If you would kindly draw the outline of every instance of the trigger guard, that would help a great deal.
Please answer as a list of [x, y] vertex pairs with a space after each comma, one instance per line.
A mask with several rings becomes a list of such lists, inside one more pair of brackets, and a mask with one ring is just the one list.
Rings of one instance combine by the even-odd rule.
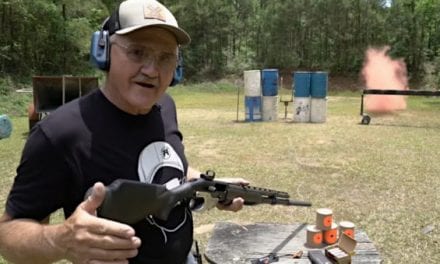
[[218, 202], [218, 199], [211, 197], [211, 195], [207, 193], [203, 192], [196, 192], [196, 197], [191, 199], [189, 205], [190, 209], [195, 212], [201, 212], [209, 210], [216, 206]]

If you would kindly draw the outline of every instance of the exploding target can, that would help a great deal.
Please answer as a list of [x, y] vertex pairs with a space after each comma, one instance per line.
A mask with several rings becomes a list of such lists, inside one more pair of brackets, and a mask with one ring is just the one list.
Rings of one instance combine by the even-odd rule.
[[349, 221], [340, 221], [339, 224], [340, 234], [344, 233], [350, 237], [354, 239], [355, 229], [355, 224]]
[[323, 241], [323, 235], [321, 230], [319, 229], [314, 225], [308, 225], [307, 228], [307, 245], [310, 247], [320, 247]]
[[316, 212], [316, 225], [318, 229], [324, 230], [328, 230], [332, 228], [333, 218], [333, 213], [331, 209], [327, 208], [318, 208]]
[[332, 223], [331, 228], [328, 230], [323, 231], [323, 239], [326, 244], [330, 245], [335, 244], [338, 240], [338, 226], [336, 223]]

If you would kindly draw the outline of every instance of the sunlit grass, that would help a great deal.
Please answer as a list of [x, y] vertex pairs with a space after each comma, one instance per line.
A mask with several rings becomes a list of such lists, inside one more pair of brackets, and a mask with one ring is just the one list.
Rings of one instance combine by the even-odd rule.
[[[231, 221], [241, 223], [270, 222], [282, 223], [303, 222], [313, 223], [316, 208], [328, 207], [333, 209], [336, 220], [350, 220], [366, 232], [387, 263], [440, 263], [440, 162], [440, 122], [438, 98], [408, 97], [408, 109], [392, 115], [373, 116], [370, 126], [359, 125], [360, 93], [351, 95], [332, 94], [328, 99], [327, 122], [322, 124], [306, 124], [292, 123], [292, 104], [288, 109], [288, 118], [284, 120], [284, 105], [279, 105], [278, 122], [245, 123], [242, 90], [237, 104], [237, 91], [229, 87], [212, 87], [206, 90], [201, 87], [178, 86], [170, 90], [177, 104], [180, 129], [183, 133], [187, 156], [191, 166], [201, 170], [214, 169], [219, 177], [242, 177], [248, 179], [252, 185], [288, 191], [294, 199], [309, 200], [314, 204], [311, 209], [295, 207], [265, 206], [248, 207], [237, 214], [215, 210], [195, 215], [196, 236], [202, 249], [206, 246], [214, 223], [221, 221]], [[10, 187], [26, 136], [27, 122], [25, 116], [13, 119], [14, 131], [11, 138], [0, 140], [0, 164], [1, 176], [0, 199], [3, 204]], [[426, 234], [421, 231], [428, 225], [435, 228]], [[58, 213], [53, 219], [56, 223], [62, 220]]]

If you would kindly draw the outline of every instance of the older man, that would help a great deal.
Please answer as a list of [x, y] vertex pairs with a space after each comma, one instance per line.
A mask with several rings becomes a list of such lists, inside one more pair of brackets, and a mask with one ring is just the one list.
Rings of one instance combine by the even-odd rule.
[[[120, 178], [160, 184], [184, 182], [190, 171], [184, 153], [181, 134], [178, 130], [175, 103], [165, 92], [172, 81], [177, 64], [179, 46], [190, 43], [189, 35], [180, 28], [171, 12], [161, 4], [153, 0], [128, 0], [121, 3], [118, 9], [110, 18], [104, 27], [108, 34], [101, 34], [105, 44], [104, 51], [110, 51], [100, 68], [107, 72], [105, 83], [102, 88], [62, 106], [36, 125], [32, 131], [25, 146], [15, 180], [7, 200], [5, 212], [0, 221], [0, 253], [9, 260], [16, 263], [49, 263], [62, 259], [78, 263], [186, 263], [192, 243], [193, 229], [192, 215], [186, 205], [175, 206], [167, 221], [149, 217], [131, 226], [97, 217], [95, 212], [105, 197], [105, 186]], [[62, 207], [67, 219], [60, 224], [48, 225], [49, 215]], [[235, 211], [243, 207], [243, 200], [239, 197], [225, 209]], [[93, 185], [93, 193], [84, 202], [84, 193]]]

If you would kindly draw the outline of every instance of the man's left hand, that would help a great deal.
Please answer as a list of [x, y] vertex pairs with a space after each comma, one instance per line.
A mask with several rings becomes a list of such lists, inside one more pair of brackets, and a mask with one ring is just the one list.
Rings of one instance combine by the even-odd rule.
[[[236, 212], [242, 209], [244, 205], [244, 199], [240, 197], [238, 197], [233, 199], [232, 203], [228, 204], [229, 205], [224, 205], [220, 203], [217, 203], [217, 208], [221, 210]], [[249, 185], [249, 182], [241, 178], [218, 178], [215, 180], [219, 181], [236, 184], [245, 185]]]

